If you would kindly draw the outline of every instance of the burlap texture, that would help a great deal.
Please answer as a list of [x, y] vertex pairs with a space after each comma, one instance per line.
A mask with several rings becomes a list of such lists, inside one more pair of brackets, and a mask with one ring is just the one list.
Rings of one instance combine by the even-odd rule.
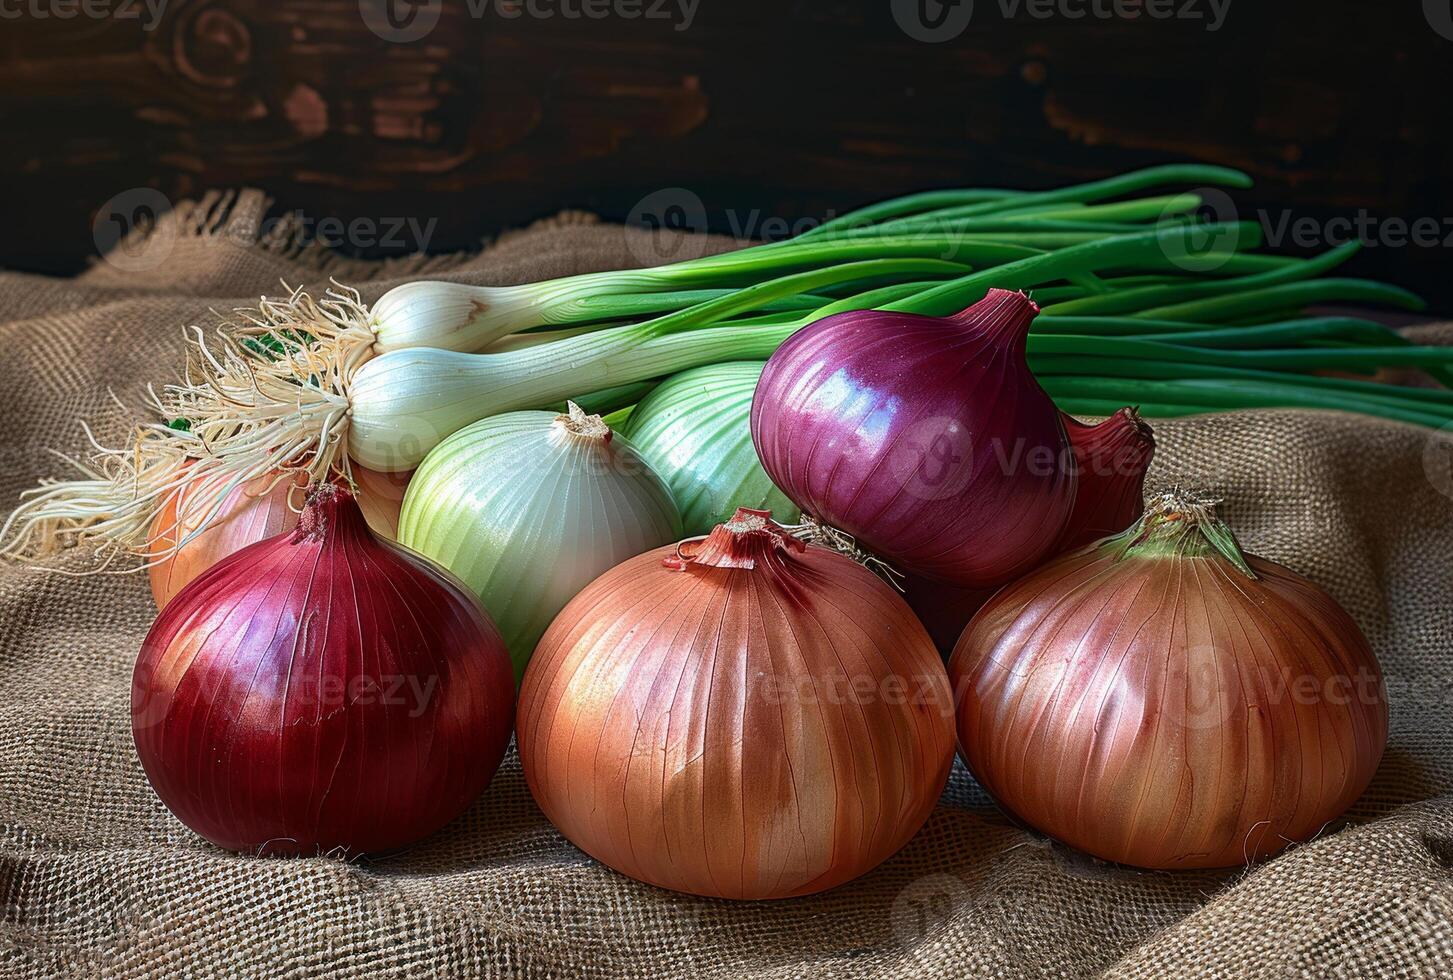
[[[781, 903], [735, 904], [674, 895], [622, 878], [575, 851], [540, 815], [511, 756], [485, 796], [458, 822], [404, 854], [366, 861], [254, 859], [220, 852], [179, 825], [149, 789], [133, 751], [127, 715], [131, 664], [154, 612], [143, 577], [70, 578], [5, 567], [0, 572], [0, 958], [7, 976], [691, 976], [698, 978], [825, 976], [1453, 976], [1453, 729], [1449, 729], [1453, 639], [1453, 485], [1448, 452], [1421, 429], [1334, 414], [1279, 411], [1161, 422], [1153, 485], [1188, 482], [1225, 496], [1225, 512], [1252, 551], [1287, 564], [1327, 586], [1365, 628], [1389, 676], [1392, 741], [1374, 784], [1343, 825], [1261, 867], [1230, 874], [1155, 874], [1105, 867], [1020, 831], [995, 812], [959, 764], [943, 801], [919, 837], [868, 877], [821, 896]], [[58, 467], [44, 447], [82, 448], [75, 417], [120, 419], [106, 391], [134, 406], [142, 385], [178, 367], [179, 327], [279, 289], [278, 279], [320, 287], [328, 274], [359, 285], [371, 300], [401, 277], [422, 272], [498, 284], [638, 263], [651, 253], [633, 234], [574, 216], [509, 236], [480, 254], [379, 268], [326, 256], [280, 237], [256, 241], [262, 196], [247, 192], [180, 211], [163, 225], [164, 246], [122, 268], [104, 263], [72, 282], [0, 273], [0, 391], [4, 391], [2, 500]]]

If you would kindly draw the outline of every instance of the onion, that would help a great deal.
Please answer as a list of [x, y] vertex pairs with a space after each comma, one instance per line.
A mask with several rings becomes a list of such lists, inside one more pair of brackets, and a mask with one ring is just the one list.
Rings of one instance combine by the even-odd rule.
[[917, 576], [908, 576], [902, 584], [904, 598], [923, 624], [944, 659], [949, 657], [969, 621], [993, 594], [994, 589], [970, 589], [934, 581]]
[[[293, 480], [277, 475], [257, 479], [233, 489], [223, 498], [216, 517], [201, 531], [196, 530], [208, 516], [207, 511], [190, 506], [189, 486], [168, 497], [153, 522], [147, 551], [158, 558], [148, 569], [153, 598], [160, 610], [187, 584], [218, 561], [251, 544], [293, 529], [297, 525], [306, 475], [298, 474]], [[375, 532], [396, 539], [398, 514], [408, 475], [381, 474], [355, 466], [353, 473], [358, 486], [357, 503]]]
[[681, 517], [666, 485], [626, 440], [615, 436], [599, 416], [587, 415], [571, 402], [569, 415], [523, 411], [482, 420], [451, 436], [429, 455], [410, 483], [400, 518], [400, 542], [449, 568], [477, 594], [500, 627], [519, 677], [548, 623], [572, 597], [597, 576], [625, 559], [681, 537]]
[[826, 318], [792, 336], [768, 362], [754, 397], [751, 421], [754, 441], [768, 476], [810, 517], [843, 531], [902, 570], [966, 588], [993, 588], [1031, 569], [1050, 552], [1069, 518], [1076, 490], [1065, 435], [1057, 409], [1031, 376], [1025, 361], [1025, 339], [1037, 307], [1023, 294], [993, 288], [983, 300], [949, 319], [878, 311], [850, 312]]
[[264, 477], [236, 487], [223, 498], [217, 517], [209, 526], [193, 534], [206, 517], [206, 513], [189, 513], [187, 487], [167, 500], [155, 518], [149, 542], [151, 552], [162, 557], [148, 569], [153, 597], [158, 608], [162, 610], [181, 589], [220, 560], [249, 545], [291, 530], [296, 526], [299, 514], [293, 502], [294, 492], [301, 493], [307, 477], [300, 475], [298, 479]]
[[893, 590], [850, 558], [795, 540], [761, 511], [742, 510], [707, 536], [637, 556], [601, 576], [566, 606], [543, 638], [522, 685], [517, 742], [527, 783], [546, 816], [578, 847], [624, 874], [659, 886], [704, 895], [744, 899], [776, 898], [822, 891], [863, 874], [893, 854], [921, 828], [945, 785], [952, 759], [951, 697], [942, 665], [923, 629]]
[[1387, 711], [1380, 667], [1355, 623], [1322, 589], [1286, 568], [1241, 552], [1229, 530], [1200, 498], [1174, 492], [1157, 499], [1134, 529], [1063, 557], [997, 593], [972, 620], [948, 667], [958, 693], [958, 734], [965, 759], [982, 785], [1006, 810], [1034, 828], [1102, 859], [1158, 869], [1227, 867], [1274, 854], [1291, 842], [1309, 840], [1357, 799], [1373, 777], [1387, 739]]
[[764, 362], [728, 362], [683, 372], [659, 384], [632, 412], [622, 431], [666, 482], [681, 510], [686, 534], [704, 534], [733, 515], [738, 506], [769, 510], [789, 523], [797, 521], [798, 509], [766, 476], [752, 444], [749, 419], [753, 393]]
[[433, 564], [371, 533], [349, 492], [326, 486], [314, 491], [294, 532], [255, 543], [213, 566], [180, 592], [158, 617], [143, 645], [133, 674], [132, 719], [137, 752], [153, 788], [182, 823], [227, 850], [277, 854], [389, 851], [423, 838], [455, 817], [485, 788], [502, 759], [511, 732], [513, 687], [508, 660], [498, 632], [466, 589]]
[[1056, 551], [1071, 550], [1125, 530], [1142, 516], [1144, 509], [1144, 482], [1155, 448], [1153, 432], [1133, 408], [1124, 408], [1097, 425], [1088, 425], [1068, 416], [1063, 416], [1076, 469], [1077, 493], [1071, 517], [1056, 547]]

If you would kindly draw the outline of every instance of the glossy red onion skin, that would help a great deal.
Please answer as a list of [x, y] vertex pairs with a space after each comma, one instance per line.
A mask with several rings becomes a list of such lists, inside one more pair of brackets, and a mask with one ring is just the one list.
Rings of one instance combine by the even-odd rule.
[[1066, 438], [1058, 411], [1027, 369], [1024, 343], [1035, 308], [1022, 294], [993, 289], [983, 302], [946, 319], [875, 311], [850, 312], [822, 319], [793, 335], [770, 359], [755, 392], [751, 416], [752, 437], [768, 475], [806, 514], [854, 536], [864, 547], [904, 571], [967, 588], [993, 588], [1031, 569], [1048, 554], [1068, 521], [1075, 493]]
[[[219, 512], [211, 525], [147, 570], [155, 604], [161, 610], [182, 588], [218, 561], [251, 544], [291, 530], [297, 525], [306, 479], [300, 474], [295, 480], [264, 477], [236, 488], [223, 499]], [[402, 497], [410, 474], [381, 474], [355, 466], [352, 471], [359, 488], [358, 503], [374, 532], [395, 540]], [[153, 521], [148, 547], [151, 554], [164, 554], [192, 525], [177, 528], [177, 509], [186, 514], [187, 488], [179, 494], [170, 496]], [[194, 523], [202, 520], [203, 513], [190, 518]]]
[[1055, 549], [1056, 553], [1072, 550], [1124, 531], [1137, 521], [1144, 512], [1144, 483], [1155, 449], [1153, 433], [1133, 409], [1125, 408], [1096, 425], [1089, 425], [1067, 416], [1063, 417], [1076, 470], [1077, 490], [1073, 511]]
[[[670, 546], [634, 558], [605, 573], [571, 602], [547, 631], [528, 668], [521, 693], [517, 739], [526, 779], [543, 812], [578, 847], [627, 876], [677, 891], [737, 899], [781, 898], [823, 891], [865, 873], [902, 847], [924, 823], [940, 795], [952, 763], [951, 693], [932, 644], [901, 600], [871, 573], [840, 555], [813, 546], [752, 569], [676, 565], [676, 547]], [[855, 694], [841, 683], [856, 677], [875, 686], [894, 675], [902, 680], [901, 699]], [[819, 701], [793, 696], [796, 691], [822, 692]]]
[[142, 646], [132, 680], [133, 734], [140, 759], [154, 790], [184, 824], [222, 848], [250, 853], [297, 854], [384, 852], [410, 844], [455, 818], [487, 785], [506, 750], [512, 723], [513, 674], [499, 634], [472, 596], [445, 572], [402, 548], [373, 536], [352, 498], [343, 493], [320, 505], [321, 522], [306, 515], [297, 530], [252, 545], [219, 562], [188, 585], [164, 608]]
[[[1378, 663], [1351, 618], [1322, 589], [1277, 564], [1247, 556], [1259, 579], [1251, 580], [1218, 555], [1121, 559], [1115, 539], [1062, 557], [997, 593], [970, 623], [948, 666], [958, 701], [959, 750], [980, 783], [1015, 819], [1104, 860], [1157, 869], [1232, 867], [1276, 854], [1291, 841], [1309, 840], [1359, 798], [1375, 773], [1388, 735], [1385, 693]], [[1333, 693], [1326, 697], [1295, 695], [1293, 685], [1305, 683]]]

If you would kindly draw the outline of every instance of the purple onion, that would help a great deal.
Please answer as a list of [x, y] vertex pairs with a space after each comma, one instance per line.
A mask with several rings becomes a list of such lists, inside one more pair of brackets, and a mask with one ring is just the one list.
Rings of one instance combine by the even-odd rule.
[[1076, 494], [1066, 432], [1055, 406], [1030, 373], [1025, 354], [1026, 334], [1039, 308], [1023, 293], [994, 289], [981, 301], [952, 317], [940, 318], [881, 311], [856, 311], [825, 318], [794, 334], [770, 359], [755, 392], [751, 416], [752, 437], [768, 476], [807, 515], [854, 536], [865, 547], [909, 573], [969, 588], [997, 587], [1030, 570], [1046, 558], [1069, 519]]

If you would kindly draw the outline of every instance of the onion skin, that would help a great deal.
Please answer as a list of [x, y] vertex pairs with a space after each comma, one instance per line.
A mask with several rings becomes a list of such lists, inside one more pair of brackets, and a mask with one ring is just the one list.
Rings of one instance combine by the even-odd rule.
[[754, 389], [765, 365], [761, 362], [737, 361], [697, 368], [666, 379], [638, 404], [621, 430], [666, 482], [680, 508], [686, 535], [704, 534], [731, 518], [737, 507], [769, 510], [784, 523], [795, 523], [799, 517], [797, 507], [773, 485], [762, 468], [751, 442], [749, 418]]
[[948, 667], [957, 696], [960, 751], [981, 785], [1013, 816], [1042, 832], [1102, 859], [1153, 869], [1232, 867], [1276, 854], [1291, 841], [1308, 841], [1354, 802], [1369, 785], [1388, 737], [1385, 693], [1378, 663], [1354, 622], [1322, 589], [1280, 565], [1247, 555], [1244, 560], [1255, 579], [1237, 567], [1234, 541], [1223, 551], [1195, 531], [1174, 530], [1187, 509], [1156, 507], [1127, 534], [1066, 555], [996, 594], [969, 624]]
[[1089, 425], [1063, 415], [1076, 470], [1077, 492], [1071, 517], [1055, 548], [1056, 552], [1068, 551], [1121, 532], [1136, 522], [1144, 513], [1144, 483], [1155, 449], [1154, 433], [1133, 408], [1125, 408], [1096, 425]]
[[901, 570], [965, 588], [994, 588], [1034, 568], [1051, 550], [1069, 520], [1076, 490], [1066, 437], [1058, 411], [1028, 370], [1024, 342], [1037, 308], [1024, 294], [994, 289], [977, 304], [948, 319], [879, 311], [857, 311], [826, 317], [795, 333], [769, 360], [754, 397], [751, 419], [753, 440], [767, 475], [810, 517], [855, 537], [863, 546]]
[[327, 487], [315, 492], [296, 530], [252, 545], [219, 562], [183, 589], [159, 616], [144, 642], [133, 674], [132, 717], [137, 754], [156, 793], [185, 825], [222, 848], [261, 854], [361, 853], [390, 851], [421, 839], [458, 815], [487, 785], [506, 750], [512, 722], [513, 677], [500, 635], [471, 594], [448, 574], [409, 551], [373, 535], [348, 492]]
[[[291, 530], [297, 525], [307, 477], [300, 475], [294, 479], [258, 478], [231, 491], [224, 499], [214, 522], [173, 552], [173, 545], [196, 527], [205, 514], [196, 514], [179, 524], [176, 514], [187, 511], [187, 488], [167, 498], [152, 524], [147, 553], [168, 555], [148, 568], [151, 589], [158, 609], [163, 609], [179, 591], [212, 565], [244, 547]], [[358, 503], [375, 532], [396, 539], [398, 516], [408, 475], [380, 474], [354, 466], [354, 474], [359, 486]]]
[[432, 451], [411, 482], [400, 519], [400, 542], [450, 570], [477, 595], [501, 630], [519, 677], [551, 620], [586, 585], [619, 562], [681, 536], [680, 514], [667, 486], [627, 440], [616, 436], [599, 416], [588, 415], [571, 402], [569, 414], [529, 411], [488, 417], [453, 434]]
[[672, 890], [733, 899], [781, 898], [826, 890], [867, 872], [903, 846], [925, 822], [946, 782], [953, 755], [951, 693], [933, 644], [901, 599], [872, 573], [841, 555], [788, 538], [760, 512], [744, 510], [703, 541], [657, 549], [620, 564], [592, 583], [563, 610], [541, 641], [521, 691], [517, 740], [527, 783], [546, 816], [579, 848], [626, 875]]

